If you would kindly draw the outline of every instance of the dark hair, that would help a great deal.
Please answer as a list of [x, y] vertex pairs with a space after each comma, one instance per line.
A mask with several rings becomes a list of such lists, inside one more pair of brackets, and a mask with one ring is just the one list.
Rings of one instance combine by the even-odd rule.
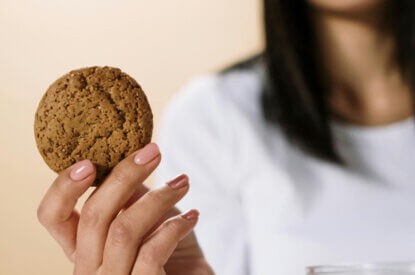
[[[332, 162], [341, 163], [341, 159], [335, 149], [329, 123], [329, 113], [326, 107], [325, 98], [325, 88], [318, 75], [318, 65], [312, 45], [314, 45], [312, 32], [308, 17], [307, 4], [305, 0], [264, 0], [264, 6], [266, 49], [263, 55], [266, 71], [266, 79], [263, 92], [262, 101], [264, 114], [267, 121], [278, 125], [290, 140], [307, 152], [313, 155]], [[396, 14], [394, 23], [397, 45], [397, 58], [402, 72], [413, 91], [415, 86], [415, 0], [393, 0], [393, 9]]]

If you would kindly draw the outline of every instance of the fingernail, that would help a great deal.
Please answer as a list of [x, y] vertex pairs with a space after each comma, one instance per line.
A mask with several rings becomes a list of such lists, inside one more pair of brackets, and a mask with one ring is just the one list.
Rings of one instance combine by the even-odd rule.
[[188, 184], [188, 177], [186, 175], [182, 174], [171, 181], [167, 182], [167, 185], [173, 189], [176, 190], [186, 187]]
[[181, 214], [181, 217], [187, 220], [196, 220], [198, 218], [199, 214], [200, 213], [196, 210], [194, 209], [192, 210], [191, 210], [183, 214]]
[[73, 166], [70, 173], [70, 178], [75, 181], [79, 181], [84, 179], [86, 178], [93, 173], [94, 169], [94, 167], [90, 160], [83, 160], [73, 165]]
[[148, 163], [157, 157], [160, 153], [158, 146], [154, 143], [149, 143], [151, 144], [148, 144], [143, 148], [138, 151], [134, 158], [134, 162], [139, 165], [142, 165]]

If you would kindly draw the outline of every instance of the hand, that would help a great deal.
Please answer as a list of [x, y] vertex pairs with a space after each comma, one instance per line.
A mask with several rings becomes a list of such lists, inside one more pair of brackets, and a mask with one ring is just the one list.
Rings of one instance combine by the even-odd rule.
[[161, 156], [156, 144], [150, 144], [137, 152], [129, 156], [118, 164], [99, 187], [92, 194], [83, 205], [80, 215], [74, 208], [78, 199], [92, 184], [96, 175], [95, 166], [88, 160], [78, 162], [61, 173], [49, 188], [38, 209], [38, 219], [62, 247], [67, 256], [74, 264], [74, 274], [138, 274], [153, 275], [170, 274], [191, 275], [214, 274], [205, 260], [192, 231], [197, 222], [198, 212], [193, 210], [181, 215], [174, 205], [187, 193], [189, 186], [187, 176], [182, 175], [163, 186], [152, 190], [145, 188], [142, 183], [160, 163]]

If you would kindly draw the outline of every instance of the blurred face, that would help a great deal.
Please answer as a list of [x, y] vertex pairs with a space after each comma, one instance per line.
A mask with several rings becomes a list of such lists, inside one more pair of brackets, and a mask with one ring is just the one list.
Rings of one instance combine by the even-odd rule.
[[322, 10], [328, 12], [349, 14], [354, 13], [358, 13], [370, 11], [382, 7], [384, 3], [389, 0], [306, 0], [312, 7], [318, 10]]

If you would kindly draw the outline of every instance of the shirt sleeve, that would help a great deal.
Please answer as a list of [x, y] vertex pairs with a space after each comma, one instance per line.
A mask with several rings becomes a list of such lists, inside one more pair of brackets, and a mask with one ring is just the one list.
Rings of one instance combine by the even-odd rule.
[[236, 174], [237, 169], [237, 163], [232, 144], [235, 138], [230, 122], [232, 106], [227, 101], [218, 85], [217, 76], [212, 75], [197, 78], [185, 87], [170, 103], [167, 107], [162, 118], [159, 136], [159, 144], [162, 154], [162, 162], [156, 173], [156, 184], [161, 184], [179, 174], [184, 173], [188, 175], [190, 180], [190, 189], [188, 195], [177, 205], [183, 212], [194, 207], [200, 211], [199, 222], [195, 229], [196, 235], [206, 258], [218, 275], [241, 275], [248, 274], [247, 241], [241, 202]]

